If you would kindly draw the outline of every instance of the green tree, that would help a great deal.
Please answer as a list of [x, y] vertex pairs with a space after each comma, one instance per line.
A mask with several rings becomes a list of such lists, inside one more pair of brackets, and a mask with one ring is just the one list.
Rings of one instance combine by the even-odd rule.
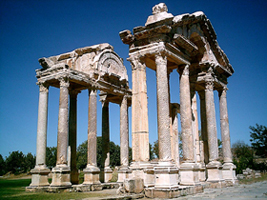
[[46, 150], [46, 165], [49, 167], [47, 168], [52, 168], [56, 166], [57, 154], [57, 147], [47, 147]]
[[0, 176], [4, 175], [6, 172], [6, 165], [5, 161], [0, 153]]
[[238, 174], [242, 173], [242, 170], [248, 168], [254, 169], [254, 164], [253, 160], [254, 156], [254, 152], [253, 149], [246, 144], [242, 141], [238, 141], [232, 145], [233, 157], [233, 162], [236, 166], [236, 173]]
[[24, 154], [20, 151], [21, 152], [17, 151], [13, 151], [13, 152], [9, 154], [9, 155], [6, 159], [6, 161], [7, 171], [11, 171], [12, 173], [17, 174], [24, 172], [24, 166], [25, 164], [24, 160], [25, 162]]
[[85, 141], [81, 144], [78, 146], [77, 153], [77, 168], [81, 170], [82, 170], [86, 167], [87, 163], [87, 144], [88, 144], [87, 140]]
[[29, 153], [23, 158], [25, 158], [25, 162], [24, 169], [25, 172], [29, 172], [30, 170], [34, 168], [35, 164], [35, 158], [36, 160], [35, 156], [34, 156], [30, 153]]
[[115, 143], [111, 141], [110, 144], [110, 166], [114, 167], [116, 166], [120, 166], [120, 146], [115, 144]]
[[256, 127], [251, 126], [249, 127], [251, 131], [250, 134], [251, 139], [250, 139], [252, 147], [255, 151], [256, 155], [263, 157], [267, 157], [267, 127], [265, 126], [260, 125], [256, 124]]
[[154, 155], [158, 158], [159, 158], [159, 144], [157, 139], [154, 143], [153, 148], [152, 146], [152, 151]]
[[153, 151], [153, 145], [152, 147], [151, 143], [149, 143], [149, 147], [150, 159], [151, 160], [155, 159], [155, 155]]

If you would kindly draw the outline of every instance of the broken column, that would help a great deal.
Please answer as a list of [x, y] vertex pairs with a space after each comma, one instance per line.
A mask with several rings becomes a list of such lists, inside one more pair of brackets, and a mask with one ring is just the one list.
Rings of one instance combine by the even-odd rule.
[[85, 169], [83, 170], [84, 174], [84, 180], [83, 185], [94, 184], [100, 184], [99, 177], [100, 170], [97, 166], [97, 92], [94, 88], [87, 91], [89, 91], [89, 98], [88, 119], [88, 144], [87, 165]]
[[69, 187], [71, 186], [70, 177], [70, 168], [67, 164], [67, 158], [68, 140], [69, 126], [68, 122], [69, 110], [69, 82], [68, 78], [64, 77], [60, 79], [60, 94], [59, 105], [58, 126], [57, 148], [57, 160], [56, 165], [52, 170], [52, 180], [51, 187]]
[[229, 123], [228, 116], [227, 101], [226, 96], [227, 88], [225, 87], [220, 90], [219, 91], [219, 96], [220, 114], [220, 118], [221, 134], [222, 142], [223, 158], [223, 162], [224, 162], [222, 170], [222, 175], [226, 182], [229, 182], [234, 184], [237, 180], [235, 172], [236, 167], [233, 163], [232, 156], [230, 138]]
[[47, 125], [48, 103], [48, 85], [44, 83], [39, 83], [39, 97], [38, 116], [37, 133], [36, 154], [36, 163], [35, 168], [31, 170], [32, 177], [32, 181], [31, 182], [30, 187], [40, 187], [47, 186], [49, 185], [48, 180], [48, 175], [50, 172], [46, 165], [46, 158], [47, 136]]

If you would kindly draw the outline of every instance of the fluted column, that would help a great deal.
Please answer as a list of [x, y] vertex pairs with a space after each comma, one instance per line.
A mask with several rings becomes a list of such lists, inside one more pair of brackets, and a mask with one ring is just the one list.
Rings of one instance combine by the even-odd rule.
[[160, 161], [170, 161], [171, 159], [171, 150], [170, 129], [170, 125], [169, 112], [170, 114], [169, 105], [168, 80], [167, 69], [167, 57], [163, 55], [156, 55], [155, 58], [156, 67], [157, 87], [157, 111], [158, 131], [159, 153], [159, 157]]
[[226, 94], [227, 89], [225, 88], [223, 88], [223, 89], [219, 91], [219, 95], [220, 113], [220, 122], [221, 130], [222, 146], [224, 163], [231, 163], [233, 162], [232, 157], [231, 147], [230, 138], [229, 124], [228, 115], [227, 103]]
[[214, 102], [213, 81], [206, 81], [205, 90], [206, 109], [207, 125], [208, 144], [209, 150], [209, 162], [216, 161], [218, 160], [218, 140], [217, 135], [216, 122], [215, 107]]
[[129, 60], [132, 66], [132, 157], [133, 161], [137, 162], [142, 161], [149, 161], [149, 142], [148, 121], [148, 108], [147, 95], [146, 72], [146, 67], [144, 63], [138, 58], [131, 58], [130, 56]]
[[84, 174], [84, 180], [83, 184], [85, 185], [90, 184], [100, 184], [99, 177], [100, 170], [97, 166], [97, 90], [93, 89], [90, 90], [88, 90], [89, 94], [89, 98], [88, 119], [88, 140], [87, 165], [85, 169], [83, 170]]
[[52, 181], [51, 186], [54, 187], [69, 187], [71, 186], [70, 179], [70, 168], [67, 164], [67, 153], [68, 145], [69, 123], [69, 90], [68, 88], [70, 84], [68, 78], [59, 78], [60, 84], [60, 95], [59, 104], [58, 125], [57, 150], [57, 158], [56, 167], [53, 168], [52, 173]]
[[76, 157], [77, 139], [77, 96], [79, 92], [74, 90], [69, 92], [70, 94], [70, 98], [69, 117], [69, 145], [71, 149], [70, 161], [71, 173], [71, 183], [74, 184], [78, 184], [79, 182], [78, 175], [78, 171], [76, 165]]
[[128, 111], [127, 98], [128, 97], [124, 96], [121, 103], [120, 108], [120, 158], [121, 166], [126, 166], [126, 168], [129, 164], [129, 140], [128, 121]]
[[38, 116], [37, 133], [36, 154], [36, 163], [35, 168], [31, 170], [32, 177], [32, 181], [30, 185], [30, 187], [38, 187], [47, 186], [49, 185], [48, 180], [48, 173], [51, 171], [47, 168], [46, 163], [46, 157], [47, 135], [47, 126], [48, 104], [48, 85], [44, 83], [39, 83], [39, 97]]
[[190, 93], [189, 72], [189, 67], [187, 64], [180, 72], [180, 107], [181, 125], [182, 139], [183, 151], [183, 155], [184, 161], [188, 163], [192, 163], [194, 159], [194, 155], [193, 144], [194, 143], [192, 133], [192, 115], [191, 108]]

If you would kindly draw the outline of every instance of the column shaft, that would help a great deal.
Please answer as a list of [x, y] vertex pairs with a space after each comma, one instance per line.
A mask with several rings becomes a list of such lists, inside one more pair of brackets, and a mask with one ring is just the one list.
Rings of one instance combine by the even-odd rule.
[[157, 85], [157, 111], [158, 131], [159, 153], [159, 159], [162, 161], [170, 161], [171, 159], [171, 150], [170, 129], [170, 120], [169, 116], [170, 112], [169, 107], [168, 81], [167, 68], [167, 57], [160, 55], [156, 55], [155, 58], [156, 67]]
[[71, 149], [70, 165], [71, 169], [71, 183], [79, 184], [78, 183], [78, 171], [76, 165], [76, 157], [77, 139], [77, 98], [78, 92], [76, 91], [70, 91], [70, 98], [69, 117], [69, 145]]
[[205, 91], [200, 91], [199, 93], [198, 91], [200, 98], [200, 107], [201, 125], [201, 135], [203, 142], [203, 148], [204, 160], [205, 164], [208, 164], [209, 160], [209, 151], [208, 144], [207, 127], [207, 123], [206, 108]]
[[177, 166], [178, 168], [179, 166], [179, 140], [178, 127], [178, 123], [177, 108], [174, 106], [172, 106], [172, 123], [171, 140], [172, 154], [172, 158], [175, 162]]
[[93, 90], [89, 90], [89, 99], [88, 118], [88, 153], [87, 164], [91, 166], [97, 166], [97, 91], [92, 89]]
[[222, 89], [224, 90], [219, 91], [219, 95], [220, 113], [220, 121], [221, 131], [222, 145], [223, 153], [224, 163], [233, 163], [232, 158], [231, 148], [230, 139], [229, 123], [228, 116], [227, 104], [226, 93], [226, 88]]
[[146, 73], [146, 68], [145, 64], [141, 62], [137, 57], [137, 59], [133, 58], [135, 59], [130, 59], [132, 67], [132, 152], [133, 150], [132, 157], [133, 161], [149, 161], [149, 142], [148, 121], [148, 109], [147, 96]]
[[193, 162], [194, 158], [194, 156], [193, 143], [194, 143], [192, 135], [192, 115], [191, 108], [190, 93], [189, 72], [189, 67], [190, 66], [186, 65], [183, 70], [180, 74], [180, 106], [181, 126], [182, 137], [183, 153], [183, 157], [185, 162]]
[[39, 87], [39, 98], [38, 115], [37, 134], [36, 156], [36, 166], [42, 166], [46, 167], [46, 156], [47, 136], [47, 125], [48, 105], [48, 88], [46, 85], [42, 84], [40, 84]]
[[110, 148], [109, 144], [110, 140], [109, 131], [109, 102], [105, 101], [102, 104], [102, 167], [109, 167], [110, 163]]
[[211, 81], [207, 81], [206, 83], [205, 96], [206, 102], [206, 106], [207, 126], [208, 143], [209, 151], [209, 162], [216, 161], [218, 160], [218, 142], [216, 125], [216, 121], [215, 108], [214, 101], [213, 82]]
[[69, 112], [68, 107], [69, 99], [69, 92], [68, 88], [69, 86], [69, 81], [66, 79], [61, 78], [60, 83], [60, 93], [59, 106], [58, 125], [58, 129], [57, 148], [57, 165], [61, 165], [62, 164], [66, 165], [67, 163], [67, 156], [68, 138], [68, 134], [69, 130], [68, 119]]
[[129, 140], [128, 121], [128, 111], [127, 98], [128, 97], [124, 96], [121, 103], [120, 108], [120, 158], [121, 166], [128, 166], [129, 164]]

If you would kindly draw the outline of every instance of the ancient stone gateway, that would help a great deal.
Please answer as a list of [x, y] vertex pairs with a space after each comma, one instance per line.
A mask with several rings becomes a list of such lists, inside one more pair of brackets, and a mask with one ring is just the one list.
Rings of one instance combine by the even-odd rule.
[[[47, 176], [50, 171], [46, 166], [45, 160], [46, 150], [48, 86], [60, 88], [58, 127], [57, 164], [52, 170], [52, 181], [50, 188], [67, 188], [74, 184], [78, 183], [78, 175], [76, 167], [76, 119], [77, 96], [80, 91], [87, 89], [89, 93], [88, 128], [88, 150], [87, 167], [83, 170], [85, 175], [83, 186], [94, 185], [100, 185], [99, 176], [100, 171], [96, 163], [96, 91], [100, 90], [100, 99], [102, 103], [102, 126], [104, 175], [103, 182], [109, 182], [112, 171], [109, 166], [109, 119], [108, 108], [109, 102], [120, 104], [121, 165], [119, 169], [118, 183], [126, 181], [129, 189], [131, 184], [140, 183], [144, 188], [146, 196], [151, 197], [173, 198], [184, 194], [202, 191], [204, 185], [212, 187], [222, 187], [223, 185], [236, 183], [235, 168], [232, 159], [226, 96], [227, 86], [227, 80], [234, 72], [225, 53], [221, 50], [216, 39], [216, 35], [211, 23], [203, 12], [173, 16], [163, 2], [153, 7], [153, 15], [149, 16], [144, 26], [134, 27], [133, 32], [126, 30], [119, 33], [122, 42], [129, 45], [129, 57], [132, 67], [132, 92], [129, 88], [127, 73], [122, 61], [109, 44], [103, 44], [77, 49], [71, 52], [38, 60], [43, 68], [36, 71], [38, 82], [40, 88], [39, 101], [37, 140], [36, 167], [31, 170], [32, 176], [32, 182], [29, 188], [39, 188], [49, 186]], [[151, 162], [149, 156], [148, 104], [147, 100], [146, 67], [156, 71], [157, 85], [157, 111], [159, 154], [159, 162]], [[220, 121], [223, 155], [223, 164], [219, 161], [214, 97], [214, 90], [219, 92]], [[170, 90], [169, 81], [171, 72], [179, 74], [180, 102], [170, 102]], [[132, 155], [133, 161], [129, 166], [128, 153], [129, 140], [128, 125], [128, 107], [132, 104]], [[178, 130], [178, 113], [180, 117], [183, 153], [183, 161], [179, 161]], [[198, 132], [198, 123], [197, 95], [199, 95], [200, 105], [201, 141]], [[69, 145], [71, 150], [71, 157], [67, 163], [67, 151]], [[132, 191], [143, 191], [138, 186]]]
[[[83, 170], [84, 174], [84, 181], [83, 185], [94, 184], [100, 184], [99, 177], [100, 170], [97, 166], [96, 152], [97, 134], [97, 124], [96, 120], [97, 112], [97, 90], [100, 90], [100, 99], [102, 103], [102, 127], [104, 168], [104, 174], [103, 181], [107, 182], [111, 179], [112, 171], [109, 166], [109, 117], [108, 108], [109, 102], [116, 103], [120, 105], [121, 120], [120, 121], [122, 143], [121, 146], [121, 156], [122, 172], [119, 176], [123, 176], [128, 171], [124, 169], [128, 164], [128, 106], [130, 106], [131, 94], [131, 90], [129, 89], [127, 72], [122, 60], [113, 50], [112, 46], [106, 43], [93, 46], [77, 49], [71, 52], [52, 57], [39, 59], [42, 69], [35, 70], [40, 90], [39, 97], [37, 140], [36, 167], [31, 170], [32, 176], [31, 188], [49, 186], [47, 176], [50, 171], [46, 165], [47, 120], [48, 104], [48, 90], [49, 86], [60, 88], [59, 110], [58, 119], [57, 154], [57, 161], [56, 165], [52, 170], [52, 182], [50, 187], [69, 187], [73, 184], [78, 184], [78, 173], [76, 165], [77, 111], [77, 95], [83, 90], [88, 90], [89, 95], [88, 126], [88, 148], [87, 167]], [[71, 156], [69, 162], [67, 158], [68, 145], [71, 150]], [[67, 162], [71, 163], [68, 166]]]
[[[213, 187], [220, 186], [226, 182], [236, 183], [235, 169], [232, 160], [226, 97], [227, 85], [227, 79], [234, 71], [228, 59], [217, 43], [215, 32], [210, 22], [203, 12], [174, 16], [168, 12], [167, 7], [163, 2], [153, 7], [153, 15], [149, 16], [145, 25], [133, 28], [133, 34], [130, 30], [120, 31], [121, 40], [129, 46], [129, 57], [132, 67], [132, 136], [133, 162], [130, 167], [133, 177], [139, 177], [144, 179], [146, 190], [146, 195], [150, 197], [162, 197], [167, 198], [177, 196], [180, 186], [201, 186], [201, 182], [206, 182]], [[159, 163], [148, 163], [149, 155], [147, 97], [146, 76], [146, 67], [156, 71], [157, 85], [157, 111], [159, 154]], [[183, 153], [183, 163], [177, 163], [178, 147], [177, 138], [173, 137], [173, 129], [176, 125], [173, 120], [172, 107], [170, 102], [169, 77], [171, 72], [178, 72], [180, 76], [180, 111]], [[222, 136], [224, 165], [219, 162], [214, 97], [214, 90], [219, 91], [221, 132]], [[197, 105], [196, 99], [197, 92], [200, 97], [201, 127], [203, 141], [199, 141], [198, 128]]]

